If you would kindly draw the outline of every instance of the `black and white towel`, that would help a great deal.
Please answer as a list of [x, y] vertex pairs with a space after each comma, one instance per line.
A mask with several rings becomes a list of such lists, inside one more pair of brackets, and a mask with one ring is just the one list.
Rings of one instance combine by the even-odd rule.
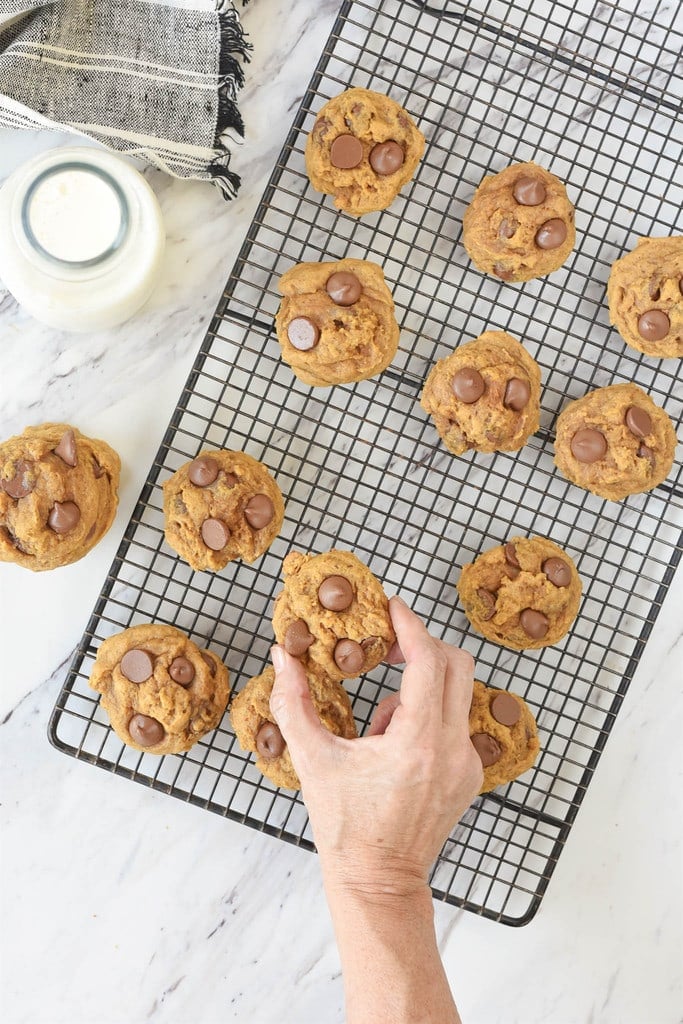
[[232, 0], [220, 0], [216, 11], [135, 0], [0, 0], [0, 127], [70, 129], [125, 154], [145, 160], [177, 177], [214, 180], [227, 198], [235, 195], [241, 180], [230, 168], [230, 137], [243, 136], [243, 124], [236, 100], [244, 79], [243, 66], [250, 50]]

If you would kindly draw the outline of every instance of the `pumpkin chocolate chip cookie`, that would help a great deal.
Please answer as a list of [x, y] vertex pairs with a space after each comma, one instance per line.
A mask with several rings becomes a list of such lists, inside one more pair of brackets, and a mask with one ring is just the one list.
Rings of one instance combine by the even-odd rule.
[[683, 236], [641, 238], [634, 249], [613, 264], [608, 283], [608, 296], [610, 320], [627, 344], [646, 355], [662, 358], [683, 357]]
[[555, 464], [563, 475], [573, 483], [609, 500], [618, 501], [629, 495], [651, 490], [667, 477], [672, 468], [677, 440], [673, 425], [666, 412], [635, 384], [627, 383], [597, 389], [570, 403], [558, 417], [555, 444]]
[[219, 450], [204, 452], [178, 469], [163, 485], [166, 542], [195, 570], [220, 570], [232, 560], [239, 558], [252, 563], [265, 552], [280, 531], [284, 515], [284, 504], [280, 489], [264, 465], [243, 452]]
[[481, 452], [510, 451], [519, 450], [539, 427], [540, 371], [537, 363], [513, 337], [502, 331], [488, 331], [475, 340], [461, 345], [449, 356], [436, 364], [427, 378], [421, 400], [422, 407], [433, 417], [435, 425], [446, 447], [458, 456], [471, 448]]
[[388, 96], [362, 88], [351, 88], [331, 100], [323, 106], [308, 137], [305, 154], [306, 169], [314, 190], [334, 196], [335, 205], [340, 209], [355, 216], [384, 209], [390, 205], [401, 189], [411, 178], [424, 151], [425, 139], [406, 112]]
[[506, 282], [521, 282], [546, 275], [562, 266], [572, 250], [575, 240], [574, 209], [568, 198], [564, 184], [554, 175], [532, 162], [512, 165], [492, 176], [484, 177], [463, 217], [463, 245], [477, 268]]
[[474, 628], [488, 639], [515, 650], [536, 649], [556, 643], [567, 633], [578, 612], [581, 593], [581, 582], [573, 562], [562, 549], [546, 538], [515, 538], [484, 553], [472, 563], [464, 566], [456, 588], [468, 619]]
[[525, 701], [516, 694], [491, 688], [475, 680], [469, 719], [470, 739], [482, 762], [485, 777], [480, 792], [484, 793], [515, 779], [534, 764], [540, 749], [535, 719]]
[[381, 267], [369, 261], [345, 259], [337, 262], [299, 264], [285, 273], [278, 284], [283, 297], [276, 319], [276, 329], [283, 357], [300, 380], [315, 386], [326, 386], [363, 380], [378, 374], [390, 364], [396, 353], [400, 329], [395, 319], [393, 298], [385, 282]]
[[[243, 750], [256, 754], [256, 767], [276, 786], [293, 790], [300, 788], [300, 782], [292, 764], [288, 748], [271, 712], [269, 703], [274, 681], [274, 669], [269, 666], [259, 675], [249, 680], [241, 692], [233, 699], [230, 709], [230, 719], [237, 738]], [[307, 675], [313, 704], [322, 724], [335, 735], [350, 739], [358, 737], [349, 697], [341, 684], [309, 668]]]
[[219, 724], [230, 694], [228, 670], [213, 652], [203, 651], [183, 633], [172, 626], [151, 623], [134, 626], [103, 641], [98, 651], [88, 685], [101, 694], [101, 704], [109, 715], [113, 729], [124, 743], [139, 750], [160, 755], [185, 751]]
[[115, 451], [103, 441], [88, 438], [74, 427], [61, 423], [47, 423], [30, 427], [0, 445], [0, 560], [14, 563], [35, 571], [48, 570], [77, 561], [94, 547], [111, 526], [117, 509], [120, 460]]
[[395, 638], [389, 612], [388, 601], [380, 583], [367, 567], [350, 551], [332, 550], [314, 556], [291, 551], [283, 561], [284, 589], [275, 600], [273, 624], [277, 641], [292, 655], [301, 659], [306, 668], [315, 667], [331, 679], [353, 678], [372, 669], [385, 659]]

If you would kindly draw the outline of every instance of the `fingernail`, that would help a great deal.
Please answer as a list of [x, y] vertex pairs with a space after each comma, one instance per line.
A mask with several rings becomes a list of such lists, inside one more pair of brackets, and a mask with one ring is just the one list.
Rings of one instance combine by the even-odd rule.
[[286, 665], [285, 653], [281, 647], [277, 645], [273, 645], [271, 648], [271, 656], [274, 669], [276, 674], [283, 671]]
[[400, 604], [405, 607], [408, 607], [407, 603], [406, 603], [400, 595], [394, 595], [391, 600]]

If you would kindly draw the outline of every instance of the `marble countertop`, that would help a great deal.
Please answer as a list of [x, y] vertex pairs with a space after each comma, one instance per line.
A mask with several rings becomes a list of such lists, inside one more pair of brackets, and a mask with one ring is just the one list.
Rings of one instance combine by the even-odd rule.
[[[182, 1024], [343, 1021], [342, 983], [316, 856], [65, 757], [49, 746], [46, 731], [51, 709], [214, 308], [338, 7], [338, 0], [258, 0], [244, 14], [256, 48], [241, 102], [249, 134], [235, 161], [245, 181], [238, 200], [227, 205], [210, 186], [172, 181], [152, 169], [145, 172], [160, 201], [169, 234], [162, 283], [141, 314], [118, 330], [86, 337], [57, 333], [29, 319], [0, 285], [0, 436], [6, 437], [34, 421], [63, 419], [111, 442], [124, 464], [119, 515], [107, 538], [83, 561], [60, 571], [35, 576], [8, 565], [0, 570], [2, 794], [1, 823], [2, 915], [0, 1007], [5, 1024], [136, 1024], [147, 1021]], [[445, 966], [466, 1024], [599, 1022], [609, 1024], [673, 1024], [680, 1019], [683, 996], [683, 805], [680, 763], [683, 572], [677, 574], [537, 916], [525, 928], [512, 929], [436, 903], [436, 926]], [[34, 152], [73, 140], [68, 135], [0, 132], [0, 180]]]

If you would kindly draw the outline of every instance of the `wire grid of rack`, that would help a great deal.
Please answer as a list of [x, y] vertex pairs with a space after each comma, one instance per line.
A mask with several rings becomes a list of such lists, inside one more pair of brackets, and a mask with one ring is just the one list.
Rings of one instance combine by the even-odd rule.
[[[226, 714], [220, 727], [185, 755], [156, 758], [122, 746], [86, 683], [100, 640], [135, 623], [156, 620], [176, 625], [225, 658], [236, 691], [268, 661], [273, 598], [281, 586], [281, 560], [288, 550], [353, 549], [393, 593], [400, 591], [437, 634], [472, 651], [481, 681], [522, 694], [538, 719], [542, 751], [535, 768], [505, 788], [478, 799], [451, 835], [432, 873], [434, 896], [508, 924], [524, 924], [536, 912], [683, 551], [683, 485], [680, 452], [668, 481], [650, 494], [607, 503], [564, 481], [552, 467], [554, 421], [564, 402], [600, 385], [635, 380], [681, 427], [683, 396], [674, 361], [652, 361], [627, 348], [608, 324], [604, 290], [610, 265], [642, 235], [681, 232], [681, 110], [674, 73], [683, 37], [623, 5], [601, 4], [590, 19], [576, 15], [569, 4], [443, 3], [437, 8], [398, 0], [348, 0], [341, 9], [182, 395], [54, 710], [49, 732], [53, 744], [73, 756], [301, 846], [313, 848], [301, 796], [272, 788], [237, 745]], [[296, 262], [350, 256], [379, 260], [393, 291], [402, 332], [398, 356], [380, 378], [334, 389], [312, 389], [298, 382], [281, 359], [273, 328], [279, 276]], [[161, 482], [205, 447], [243, 449], [270, 466], [287, 499], [286, 524], [268, 553], [253, 566], [234, 562], [219, 574], [195, 573], [163, 542]], [[505, 329], [524, 342], [543, 370], [542, 422], [538, 434], [517, 454], [450, 456], [417, 401], [432, 362], [488, 328]], [[322, 103], [352, 84], [386, 92], [408, 109], [427, 136], [428, 148], [414, 179], [387, 211], [353, 220], [311, 189], [304, 171], [304, 143]], [[566, 639], [543, 651], [514, 653], [484, 641], [471, 631], [455, 595], [461, 566], [513, 535], [548, 535], [573, 555], [585, 586], [580, 615]], [[577, 247], [561, 271], [519, 287], [500, 283], [475, 271], [460, 244], [463, 211], [484, 174], [530, 158], [549, 168], [566, 182], [577, 211]], [[348, 687], [361, 733], [381, 697], [399, 685], [400, 672], [385, 665]]]

